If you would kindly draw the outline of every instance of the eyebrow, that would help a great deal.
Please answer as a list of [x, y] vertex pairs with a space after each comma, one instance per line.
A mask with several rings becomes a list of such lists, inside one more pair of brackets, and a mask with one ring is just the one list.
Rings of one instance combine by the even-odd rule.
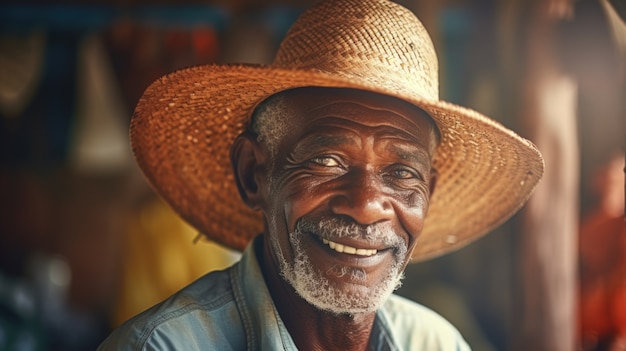
[[294, 148], [293, 153], [297, 155], [302, 152], [306, 152], [313, 148], [328, 147], [330, 146], [349, 145], [349, 144], [356, 145], [355, 139], [344, 135], [322, 134], [314, 134], [306, 136], [299, 141], [297, 143]]
[[395, 143], [390, 142], [387, 147], [389, 151], [395, 154], [400, 158], [404, 160], [408, 160], [409, 162], [418, 163], [430, 162], [431, 158], [429, 154], [424, 150], [416, 146], [410, 146], [406, 145]]
[[[333, 147], [343, 145], [356, 145], [357, 143], [354, 138], [344, 135], [322, 134], [311, 134], [301, 139], [295, 146], [291, 155], [300, 155], [308, 152], [312, 149], [327, 147]], [[423, 149], [408, 141], [388, 141], [385, 149], [397, 156], [399, 159], [406, 160], [411, 163], [420, 164], [431, 162], [431, 156]]]

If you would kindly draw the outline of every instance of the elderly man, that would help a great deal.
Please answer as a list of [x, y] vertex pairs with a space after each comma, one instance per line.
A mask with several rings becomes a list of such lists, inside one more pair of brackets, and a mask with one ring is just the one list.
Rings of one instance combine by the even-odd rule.
[[438, 100], [437, 61], [433, 46], [423, 26], [410, 11], [384, 0], [333, 0], [317, 4], [301, 16], [287, 34], [272, 65], [207, 65], [174, 72], [152, 84], [138, 103], [131, 127], [131, 138], [136, 159], [149, 181], [179, 214], [209, 238], [230, 247], [245, 250], [240, 261], [231, 268], [206, 275], [163, 302], [125, 323], [102, 344], [100, 349], [331, 350], [465, 350], [469, 348], [454, 327], [431, 310], [392, 294], [410, 261], [425, 259], [457, 249], [503, 222], [522, 206], [543, 174], [543, 160], [534, 145], [477, 112]]

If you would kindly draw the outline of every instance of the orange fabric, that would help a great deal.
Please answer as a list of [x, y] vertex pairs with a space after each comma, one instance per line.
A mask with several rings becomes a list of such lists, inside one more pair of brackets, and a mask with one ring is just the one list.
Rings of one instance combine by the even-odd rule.
[[581, 228], [580, 246], [581, 262], [580, 319], [580, 331], [583, 344], [592, 344], [602, 340], [614, 340], [626, 336], [626, 225], [623, 217], [608, 218], [599, 213], [585, 220]]

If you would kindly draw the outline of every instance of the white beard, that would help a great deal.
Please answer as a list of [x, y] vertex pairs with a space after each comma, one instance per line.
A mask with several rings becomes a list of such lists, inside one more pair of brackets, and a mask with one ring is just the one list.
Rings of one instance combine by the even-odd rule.
[[[347, 291], [341, 289], [326, 276], [331, 275], [341, 277], [348, 275], [350, 280], [356, 283], [364, 281], [367, 274], [364, 270], [336, 265], [324, 273], [314, 267], [307, 253], [302, 247], [302, 237], [306, 235], [302, 228], [313, 229], [318, 233], [332, 227], [334, 238], [351, 236], [358, 237], [362, 235], [357, 233], [353, 229], [357, 225], [350, 225], [339, 227], [332, 225], [333, 219], [321, 221], [315, 224], [310, 223], [302, 225], [298, 224], [294, 232], [290, 233], [289, 238], [293, 251], [294, 258], [292, 263], [287, 262], [283, 255], [275, 235], [273, 237], [272, 243], [279, 262], [281, 275], [295, 290], [303, 299], [319, 309], [336, 314], [351, 314], [368, 313], [376, 311], [400, 285], [403, 277], [403, 261], [406, 257], [407, 247], [405, 242], [387, 228], [376, 226], [367, 227], [367, 237], [382, 239], [388, 246], [397, 248], [394, 252], [395, 261], [388, 275], [380, 283], [365, 290], [362, 289]], [[276, 234], [276, 216], [272, 216], [271, 223]]]

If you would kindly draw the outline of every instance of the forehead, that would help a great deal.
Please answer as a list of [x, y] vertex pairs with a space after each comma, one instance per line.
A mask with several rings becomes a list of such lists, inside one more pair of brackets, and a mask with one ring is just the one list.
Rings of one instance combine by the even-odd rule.
[[302, 88], [285, 92], [283, 102], [289, 116], [289, 129], [296, 134], [300, 131], [305, 133], [309, 130], [331, 127], [338, 121], [349, 122], [369, 127], [375, 127], [391, 131], [399, 136], [405, 135], [410, 139], [418, 140], [433, 151], [438, 142], [438, 131], [434, 122], [427, 113], [413, 105], [399, 99], [375, 93], [350, 89], [308, 88]]

